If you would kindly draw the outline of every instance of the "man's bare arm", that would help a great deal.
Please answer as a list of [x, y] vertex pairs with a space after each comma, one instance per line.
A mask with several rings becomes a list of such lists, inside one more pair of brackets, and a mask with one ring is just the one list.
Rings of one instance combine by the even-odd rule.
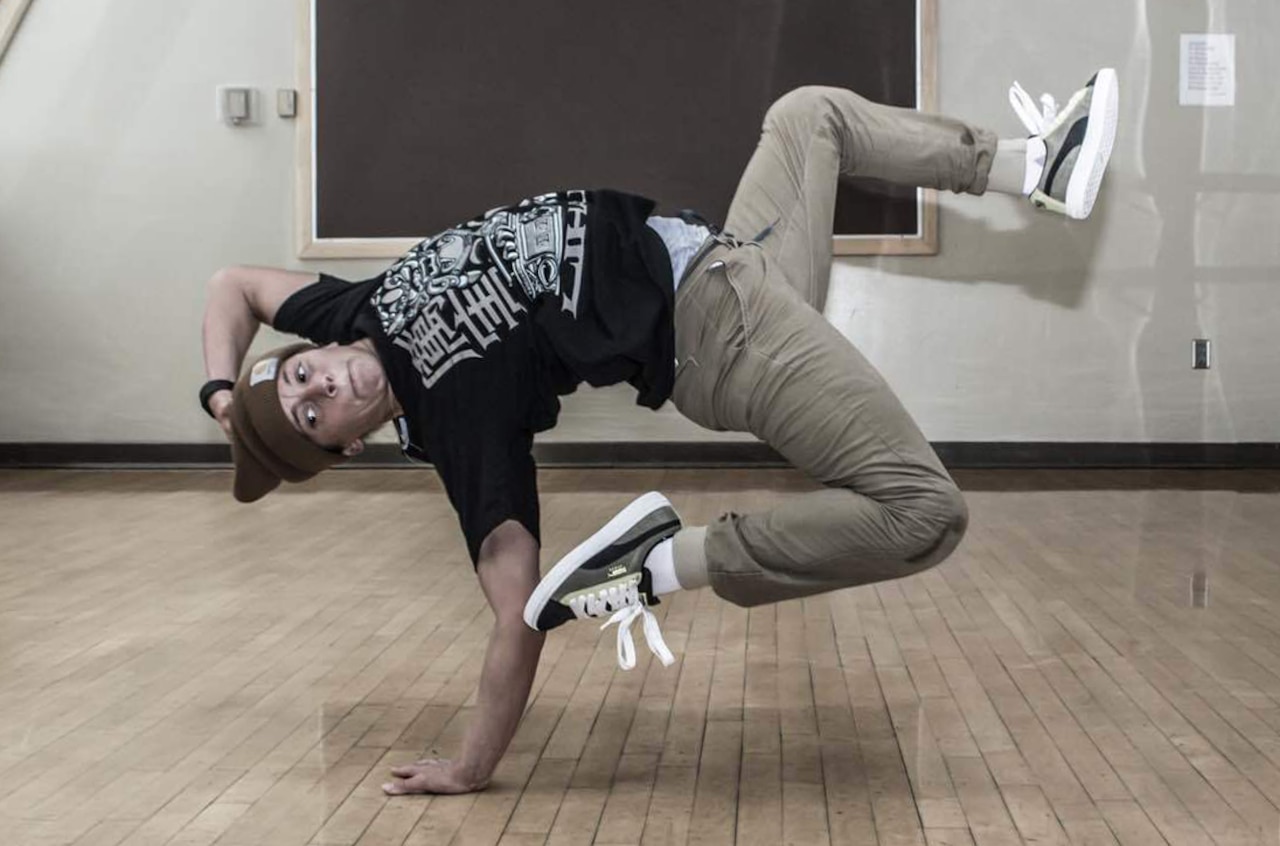
[[[218, 271], [209, 281], [203, 325], [203, 346], [207, 379], [236, 380], [245, 355], [261, 323], [272, 323], [279, 306], [294, 292], [317, 280], [316, 274], [250, 267], [229, 267]], [[231, 399], [230, 391], [221, 391], [211, 397], [209, 405], [225, 432], [229, 426], [226, 415]]]
[[510, 519], [489, 534], [481, 548], [477, 571], [480, 582], [496, 618], [484, 661], [478, 691], [478, 707], [462, 743], [461, 752], [455, 760], [428, 759], [392, 770], [397, 779], [382, 787], [388, 793], [461, 793], [484, 789], [514, 735], [529, 697], [545, 635], [526, 626], [522, 617], [523, 607], [539, 580], [537, 542], [522, 525]]

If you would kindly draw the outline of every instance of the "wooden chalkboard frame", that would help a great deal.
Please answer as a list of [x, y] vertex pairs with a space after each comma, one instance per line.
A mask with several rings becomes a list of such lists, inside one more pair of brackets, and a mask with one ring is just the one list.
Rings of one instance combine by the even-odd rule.
[[[316, 238], [315, 83], [316, 77], [314, 61], [315, 0], [296, 0], [299, 18], [296, 73], [299, 89], [296, 140], [296, 242], [299, 259], [324, 259], [397, 258], [417, 244], [422, 238]], [[933, 255], [938, 253], [938, 218], [936, 189], [919, 189], [917, 193], [917, 232], [911, 235], [875, 236], [833, 235], [832, 255]], [[937, 69], [937, 0], [915, 0], [917, 27], [917, 109], [936, 111]]]
[[32, 0], [0, 0], [0, 59], [2, 59], [12, 38], [23, 18]]

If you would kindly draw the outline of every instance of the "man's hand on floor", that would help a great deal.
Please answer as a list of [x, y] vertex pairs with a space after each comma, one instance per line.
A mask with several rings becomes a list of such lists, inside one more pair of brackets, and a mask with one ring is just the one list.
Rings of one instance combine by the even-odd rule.
[[413, 764], [393, 768], [391, 772], [395, 780], [382, 785], [383, 791], [389, 795], [424, 794], [458, 794], [479, 791], [487, 787], [488, 781], [474, 781], [467, 777], [455, 763], [447, 759], [422, 759]]

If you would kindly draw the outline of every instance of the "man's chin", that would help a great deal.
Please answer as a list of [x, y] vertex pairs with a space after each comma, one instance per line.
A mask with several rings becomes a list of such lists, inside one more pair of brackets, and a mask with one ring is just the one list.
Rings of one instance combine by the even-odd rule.
[[376, 360], [371, 363], [353, 361], [348, 363], [348, 374], [353, 393], [358, 400], [369, 401], [376, 397], [384, 391], [386, 386], [385, 375]]

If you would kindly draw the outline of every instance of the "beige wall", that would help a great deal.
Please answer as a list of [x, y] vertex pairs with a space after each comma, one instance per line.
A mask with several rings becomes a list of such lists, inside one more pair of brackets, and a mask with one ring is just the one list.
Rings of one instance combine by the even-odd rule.
[[[1099, 64], [1116, 65], [1122, 82], [1122, 129], [1103, 199], [1088, 224], [1068, 224], [1005, 197], [943, 197], [939, 257], [838, 261], [827, 316], [879, 365], [930, 437], [937, 440], [1268, 441], [1280, 439], [1280, 163], [1277, 153], [1280, 4], [1263, 0], [1029, 3], [1024, 0], [940, 0], [939, 107], [1009, 134], [1022, 134], [1004, 99], [1010, 81], [1065, 96]], [[267, 94], [293, 85], [294, 4], [235, 1], [183, 3], [166, 0], [36, 0], [0, 66], [0, 441], [218, 441], [219, 434], [193, 401], [202, 377], [199, 331], [205, 280], [218, 267], [232, 262], [304, 267], [355, 277], [376, 273], [385, 262], [298, 262], [292, 248], [293, 124], [269, 114], [261, 126], [233, 131], [213, 119], [216, 84], [251, 84]], [[711, 437], [666, 408], [657, 415], [635, 407], [628, 388], [570, 396], [561, 424], [547, 440], [684, 439]], [[1178, 34], [1205, 30], [1237, 33], [1238, 105], [1228, 110], [1177, 106]], [[1195, 373], [1188, 367], [1192, 337], [1214, 340], [1214, 370]]]

